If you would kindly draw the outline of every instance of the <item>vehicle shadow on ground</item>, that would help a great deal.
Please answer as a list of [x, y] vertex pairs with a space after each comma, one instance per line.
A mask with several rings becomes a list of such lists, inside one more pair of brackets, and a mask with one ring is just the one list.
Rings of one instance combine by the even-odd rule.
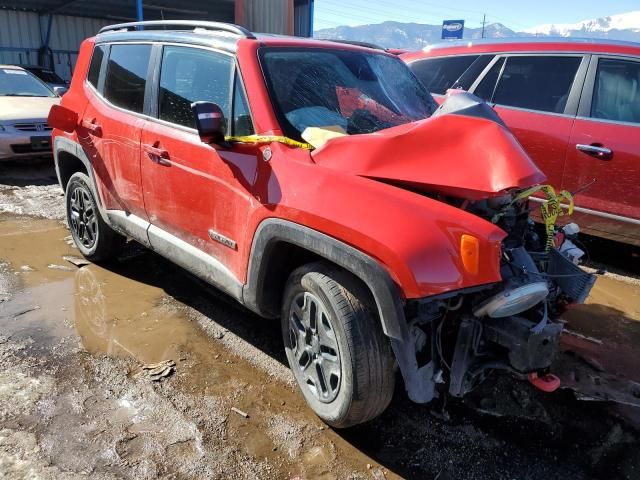
[[202, 281], [177, 265], [133, 242], [129, 242], [127, 250], [121, 259], [104, 266], [114, 273], [125, 276], [130, 279], [159, 288], [178, 301], [194, 309], [200, 313], [267, 354], [282, 364], [287, 365], [286, 357], [284, 353], [278, 320], [264, 319], [239, 304], [229, 296]]
[[[637, 437], [624, 423], [611, 415], [606, 404], [598, 402], [580, 402], [567, 390], [550, 395], [534, 390], [528, 383], [517, 381], [509, 377], [496, 377], [464, 401], [449, 401], [446, 409], [449, 419], [433, 414], [429, 405], [417, 405], [408, 400], [400, 381], [389, 409], [380, 417], [367, 424], [336, 432], [342, 439], [391, 471], [406, 478], [425, 479], [561, 478], [584, 479], [605, 477], [609, 480], [637, 477], [640, 461]], [[132, 243], [123, 259], [108, 266], [112, 272], [161, 289], [172, 297], [197, 311], [279, 362], [286, 365], [278, 321], [264, 319], [249, 311], [221, 292], [205, 284], [174, 264]]]
[[32, 185], [39, 186], [43, 186], [52, 185], [58, 182], [52, 158], [46, 161], [42, 160], [37, 161], [21, 162], [13, 161], [0, 163], [0, 184], [18, 187], [23, 187]]

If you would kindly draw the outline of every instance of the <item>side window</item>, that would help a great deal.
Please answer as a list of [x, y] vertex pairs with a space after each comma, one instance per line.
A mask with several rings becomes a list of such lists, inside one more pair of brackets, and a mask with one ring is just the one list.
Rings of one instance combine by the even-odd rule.
[[243, 89], [241, 80], [239, 76], [236, 76], [234, 88], [233, 111], [233, 128], [232, 133], [236, 136], [243, 136], [252, 135], [254, 131], [247, 100]]
[[563, 113], [569, 94], [572, 85], [581, 62], [581, 57], [550, 56], [515, 56], [508, 58], [493, 95], [493, 102], [497, 104], [547, 112]]
[[640, 62], [609, 59], [599, 59], [598, 64], [591, 108], [591, 117], [608, 120], [640, 123]]
[[196, 128], [191, 109], [191, 103], [198, 101], [206, 101], [215, 103], [223, 110], [227, 123], [230, 116], [230, 87], [233, 62], [231, 57], [206, 50], [188, 47], [172, 46], [165, 46], [163, 50], [158, 105], [159, 119], [187, 127]]
[[94, 49], [87, 77], [87, 79], [97, 90], [101, 67], [104, 56], [106, 48], [104, 45], [97, 45]]
[[491, 68], [475, 89], [473, 93], [487, 102], [492, 102], [493, 95], [495, 90], [496, 83], [504, 64], [505, 58], [500, 58]]
[[139, 113], [143, 112], [145, 86], [151, 49], [151, 45], [133, 44], [112, 44], [110, 51], [105, 81], [104, 92], [105, 98], [115, 105], [131, 111]]
[[424, 84], [429, 92], [437, 94], [445, 94], [446, 92], [471, 65], [478, 57], [477, 55], [468, 55], [464, 56], [455, 56], [420, 60], [411, 64], [410, 67], [419, 80]]

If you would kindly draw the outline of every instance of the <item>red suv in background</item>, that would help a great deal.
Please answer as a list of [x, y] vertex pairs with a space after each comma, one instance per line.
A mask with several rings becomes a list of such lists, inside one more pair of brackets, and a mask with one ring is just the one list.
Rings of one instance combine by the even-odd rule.
[[575, 218], [586, 232], [640, 246], [640, 44], [602, 40], [558, 39], [506, 39], [448, 43], [401, 55], [403, 59], [436, 98], [445, 95], [448, 89], [462, 89], [473, 93], [492, 105], [528, 153], [547, 176], [550, 184], [577, 193]]
[[463, 396], [493, 371], [502, 370], [557, 389], [557, 382], [548, 375], [563, 326], [557, 319], [567, 303], [583, 301], [593, 284], [593, 276], [584, 272], [550, 243], [541, 241], [529, 219], [528, 189], [546, 179], [491, 108], [469, 94], [460, 94], [440, 108], [399, 57], [380, 50], [325, 41], [253, 34], [238, 26], [205, 22], [166, 21], [114, 25], [82, 43], [70, 90], [50, 113], [56, 170], [65, 195], [67, 218], [75, 244], [85, 257], [97, 262], [116, 257], [128, 236], [177, 263], [262, 316], [280, 319], [284, 346], [291, 369], [308, 404], [324, 421], [341, 428], [372, 419], [384, 410], [393, 396], [397, 363], [410, 399], [424, 403], [443, 395]]

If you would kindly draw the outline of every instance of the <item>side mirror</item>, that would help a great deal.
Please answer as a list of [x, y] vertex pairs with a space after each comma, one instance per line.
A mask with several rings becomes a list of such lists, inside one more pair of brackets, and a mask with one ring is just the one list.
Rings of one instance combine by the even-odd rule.
[[65, 94], [68, 90], [68, 87], [62, 86], [54, 86], [53, 89], [57, 96], [58, 95], [60, 97]]
[[50, 110], [48, 117], [48, 124], [52, 127], [68, 133], [73, 133], [78, 123], [78, 114], [75, 112], [61, 105], [53, 105]]
[[199, 101], [191, 104], [192, 111], [195, 119], [196, 128], [202, 141], [209, 144], [213, 143], [218, 144], [223, 143], [225, 138], [225, 120], [223, 110], [216, 104], [211, 102]]

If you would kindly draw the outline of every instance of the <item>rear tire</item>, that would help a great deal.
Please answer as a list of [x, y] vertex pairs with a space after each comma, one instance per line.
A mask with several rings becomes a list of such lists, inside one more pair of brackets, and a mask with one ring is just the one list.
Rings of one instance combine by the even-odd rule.
[[368, 309], [363, 298], [363, 288], [359, 281], [347, 272], [322, 262], [317, 262], [300, 267], [291, 274], [287, 283], [283, 299], [281, 322], [286, 354], [291, 368], [307, 403], [322, 420], [335, 428], [343, 428], [366, 422], [381, 414], [387, 407], [392, 399], [394, 388], [394, 360], [388, 339], [384, 336], [377, 316]]
[[69, 179], [65, 193], [65, 198], [67, 221], [75, 244], [84, 257], [95, 263], [108, 261], [117, 257], [121, 253], [127, 239], [116, 232], [104, 222], [98, 210], [97, 203], [90, 186], [90, 181], [87, 175], [81, 172], [76, 172]]

